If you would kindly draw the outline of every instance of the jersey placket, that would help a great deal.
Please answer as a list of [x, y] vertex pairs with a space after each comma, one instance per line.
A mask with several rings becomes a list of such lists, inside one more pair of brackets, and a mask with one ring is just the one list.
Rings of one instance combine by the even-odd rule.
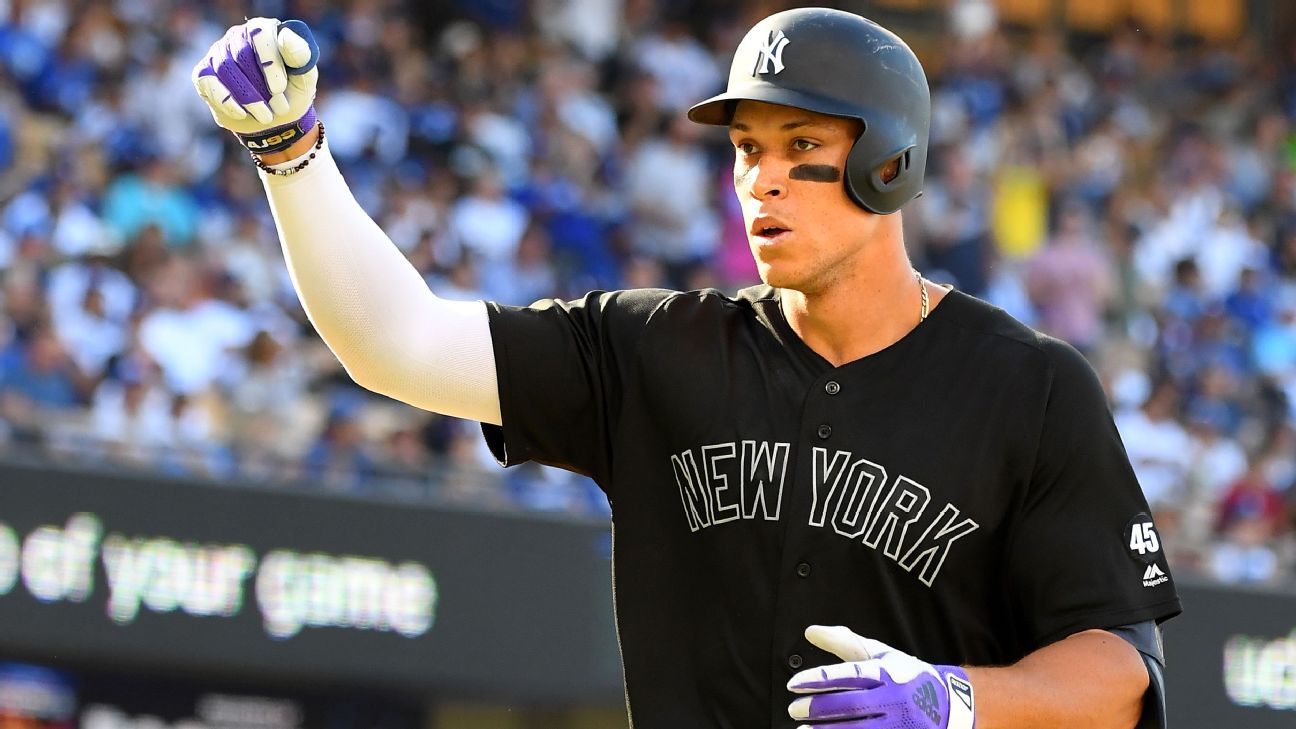
[[771, 682], [771, 727], [781, 729], [795, 724], [786, 711], [792, 697], [785, 685], [794, 673], [807, 667], [807, 652], [811, 647], [804, 637], [804, 630], [809, 625], [805, 609], [830, 595], [816, 575], [814, 555], [819, 552], [811, 545], [815, 536], [815, 459], [822, 453], [834, 453], [833, 443], [842, 437], [834, 434], [846, 414], [840, 370], [830, 369], [810, 384], [804, 399], [798, 433], [800, 445], [793, 454], [793, 485], [789, 499], [772, 633]]

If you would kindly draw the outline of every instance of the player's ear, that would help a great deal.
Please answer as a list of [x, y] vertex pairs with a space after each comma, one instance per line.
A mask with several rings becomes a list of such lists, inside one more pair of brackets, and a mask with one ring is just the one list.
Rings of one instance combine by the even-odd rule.
[[879, 179], [884, 183], [890, 183], [898, 176], [900, 168], [901, 157], [897, 157], [879, 167], [878, 172]]

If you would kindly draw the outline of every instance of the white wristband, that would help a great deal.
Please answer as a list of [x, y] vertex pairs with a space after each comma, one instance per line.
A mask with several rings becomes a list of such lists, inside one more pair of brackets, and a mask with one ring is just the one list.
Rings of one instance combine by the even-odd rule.
[[969, 682], [952, 673], [947, 673], [945, 677], [950, 703], [950, 711], [947, 729], [973, 729], [975, 722], [975, 704], [973, 688]]

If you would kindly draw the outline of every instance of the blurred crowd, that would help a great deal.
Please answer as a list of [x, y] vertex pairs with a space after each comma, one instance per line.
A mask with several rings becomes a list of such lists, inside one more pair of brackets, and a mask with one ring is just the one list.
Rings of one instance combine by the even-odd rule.
[[[292, 290], [260, 183], [246, 153], [215, 125], [190, 84], [190, 69], [225, 28], [253, 15], [306, 19], [322, 47], [319, 111], [332, 149], [360, 201], [442, 297], [522, 303], [613, 287], [739, 288], [756, 281], [729, 172], [732, 155], [723, 132], [685, 122], [682, 110], [723, 86], [730, 54], [747, 26], [785, 3], [664, 0], [510, 0], [231, 2], [10, 0], [0, 6], [0, 436], [6, 449], [212, 478], [291, 482], [345, 492], [385, 491], [480, 506], [605, 515], [608, 507], [591, 481], [535, 465], [500, 471], [484, 448], [477, 425], [413, 410], [359, 390], [312, 332]], [[1296, 213], [1296, 52], [1277, 54], [1251, 39], [1225, 45], [1163, 38], [1130, 25], [1098, 38], [999, 26], [985, 4], [903, 34], [924, 59], [933, 88], [932, 150], [925, 194], [904, 212], [908, 246], [918, 268], [1077, 346], [1100, 369], [1122, 437], [1176, 566], [1228, 581], [1296, 581]]]

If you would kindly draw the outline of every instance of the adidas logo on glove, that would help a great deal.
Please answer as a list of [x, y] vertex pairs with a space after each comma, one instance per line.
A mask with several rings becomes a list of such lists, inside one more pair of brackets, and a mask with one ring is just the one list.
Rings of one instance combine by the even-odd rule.
[[935, 725], [939, 726], [942, 718], [936, 690], [932, 682], [928, 681], [921, 685], [913, 697], [913, 702]]

